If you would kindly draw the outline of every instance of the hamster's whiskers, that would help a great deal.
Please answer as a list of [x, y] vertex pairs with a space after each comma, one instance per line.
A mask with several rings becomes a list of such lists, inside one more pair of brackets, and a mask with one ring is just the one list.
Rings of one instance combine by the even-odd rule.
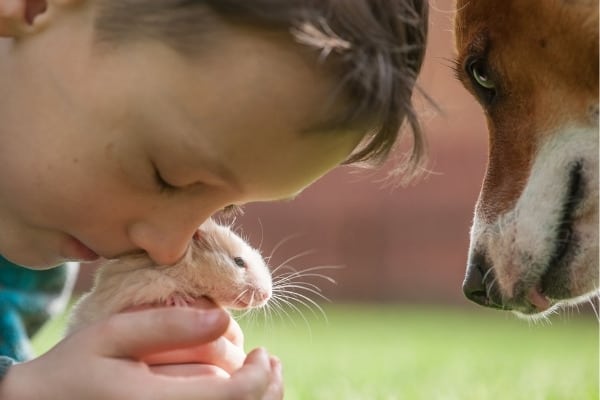
[[[329, 276], [318, 271], [337, 269], [342, 268], [338, 266], [316, 266], [298, 270], [288, 264], [289, 260], [275, 268], [273, 272], [280, 271], [281, 273], [273, 277], [272, 297], [266, 305], [262, 307], [262, 312], [265, 319], [272, 319], [275, 314], [281, 319], [283, 316], [295, 325], [297, 319], [291, 315], [296, 312], [304, 322], [310, 331], [310, 323], [305, 313], [307, 308], [317, 318], [322, 317], [328, 323], [328, 319], [326, 313], [318, 302], [320, 300], [331, 301], [322, 292], [321, 288], [316, 284], [309, 280], [322, 279], [330, 283], [335, 284], [335, 280]], [[245, 317], [248, 313], [253, 313], [253, 310], [248, 310], [239, 317]], [[295, 259], [309, 252], [290, 257], [290, 259]], [[289, 270], [289, 272], [281, 272], [283, 270]]]
[[[248, 288], [247, 288], [241, 292], [233, 301], [232, 303], [235, 304], [237, 304], [250, 289]], [[251, 304], [250, 302], [249, 304]]]
[[[286, 243], [291, 240], [303, 236], [298, 233], [297, 234], [293, 234], [286, 237], [280, 240], [274, 247], [269, 255], [265, 257], [265, 261], [266, 259], [268, 264], [270, 260], [271, 260], [277, 250]], [[275, 268], [274, 272], [280, 267], [286, 264], [292, 260], [311, 253], [313, 250], [309, 250], [291, 257], [292, 258], [281, 263], [279, 267]], [[262, 238], [261, 240], [261, 246], [262, 244]]]

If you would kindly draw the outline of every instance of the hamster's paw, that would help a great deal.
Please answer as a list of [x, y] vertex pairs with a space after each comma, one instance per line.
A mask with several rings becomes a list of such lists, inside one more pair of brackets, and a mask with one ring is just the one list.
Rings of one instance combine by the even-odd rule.
[[194, 303], [194, 299], [191, 297], [187, 295], [180, 293], [174, 293], [170, 295], [165, 299], [165, 305], [167, 306], [178, 307], [185, 307], [189, 306]]

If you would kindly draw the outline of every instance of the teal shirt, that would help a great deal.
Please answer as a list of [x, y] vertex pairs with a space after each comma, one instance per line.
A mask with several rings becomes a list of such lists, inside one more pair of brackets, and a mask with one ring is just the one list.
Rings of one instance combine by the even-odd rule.
[[65, 309], [77, 274], [77, 265], [72, 263], [66, 264], [47, 270], [31, 270], [15, 264], [0, 256], [0, 356], [7, 356], [17, 361], [25, 361], [33, 356], [30, 344], [30, 339], [43, 325], [49, 318]]

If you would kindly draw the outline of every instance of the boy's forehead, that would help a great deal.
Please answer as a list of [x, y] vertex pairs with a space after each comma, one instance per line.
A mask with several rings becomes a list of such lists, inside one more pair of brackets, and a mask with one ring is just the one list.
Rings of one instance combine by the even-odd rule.
[[193, 61], [190, 79], [203, 79], [194, 74], [212, 74], [212, 82], [217, 96], [221, 98], [216, 102], [230, 119], [244, 114], [245, 109], [232, 107], [243, 105], [252, 108], [258, 109], [262, 106], [269, 108], [270, 117], [258, 122], [265, 124], [274, 123], [282, 112], [298, 115], [298, 125], [302, 127], [299, 133], [327, 132], [347, 127], [351, 106], [350, 100], [338, 81], [339, 77], [334, 73], [331, 66], [319, 61], [314, 53], [304, 46], [293, 41], [291, 35], [275, 34], [270, 31], [234, 26], [230, 26], [223, 30], [222, 38], [213, 45], [219, 51], [210, 52], [206, 57]]
[[[317, 135], [339, 131], [367, 132], [366, 124], [354, 119], [351, 111], [354, 106], [342, 86], [341, 77], [327, 60], [319, 60], [319, 52], [297, 42], [289, 31], [267, 29], [241, 24], [223, 24], [211, 25], [210, 40], [191, 57], [180, 53], [161, 42], [149, 39], [127, 43], [117, 48], [117, 52], [130, 71], [134, 70], [136, 75], [148, 75], [144, 81], [151, 85], [162, 85], [167, 105], [179, 106], [182, 115], [191, 122], [189, 128], [191, 132], [197, 127], [209, 125], [220, 119], [227, 120], [227, 124], [234, 127], [238, 121], [247, 127], [237, 125], [238, 129], [249, 128], [248, 123], [257, 129], [277, 124], [279, 120], [294, 119], [298, 134]], [[161, 114], [163, 104], [148, 104], [146, 114]], [[132, 50], [151, 48], [145, 55], [143, 49], [137, 62]], [[159, 73], [152, 77], [147, 73], [156, 69]], [[144, 101], [144, 91], [140, 89], [140, 100]], [[163, 84], [152, 81], [162, 80]]]
[[[421, 65], [426, 36], [428, 2], [419, 0], [411, 1], [396, 0], [384, 3], [376, 10], [361, 1], [349, 8], [344, 2], [327, 0], [316, 2], [285, 2], [275, 1], [267, 8], [259, 2], [222, 1], [182, 6], [163, 5], [146, 7], [143, 2], [128, 2], [129, 8], [107, 7], [104, 11], [109, 10], [96, 26], [98, 32], [107, 34], [115, 27], [113, 19], [123, 9], [143, 11], [116, 20], [130, 23], [111, 37], [120, 39], [124, 37], [161, 42], [187, 57], [206, 62], [235, 63], [254, 54], [256, 62], [268, 62], [274, 54], [264, 49], [276, 47], [280, 53], [302, 58], [306, 67], [315, 72], [332, 77], [337, 84], [320, 102], [324, 109], [330, 105], [328, 97], [334, 97], [337, 105], [343, 104], [341, 111], [328, 110], [303, 129], [307, 133], [337, 130], [359, 131], [365, 139], [365, 144], [349, 161], [367, 160], [380, 161], [385, 158], [398, 137], [402, 123], [408, 118], [415, 141], [413, 159], [418, 160], [423, 149], [421, 132], [411, 100], [415, 79]], [[281, 64], [264, 66], [274, 75], [287, 75], [286, 66]], [[189, 6], [188, 12], [194, 9], [197, 14], [178, 12]], [[140, 27], [130, 22], [140, 21]]]
[[[318, 104], [311, 114], [306, 126], [301, 133], [319, 133], [342, 129], [346, 130], [366, 125], [365, 121], [354, 120], [351, 110], [357, 106], [351, 101], [343, 85], [344, 78], [329, 59], [319, 59], [319, 51], [297, 42], [289, 31], [275, 30], [245, 25], [227, 25], [221, 27], [210, 37], [215, 39], [206, 53], [196, 61], [213, 64], [216, 71], [224, 72], [222, 79], [235, 82], [240, 78], [246, 81], [243, 87], [248, 90], [275, 96], [279, 94], [295, 98], [299, 104], [304, 101], [303, 97], [310, 98], [310, 102]], [[233, 93], [222, 93], [227, 96]]]

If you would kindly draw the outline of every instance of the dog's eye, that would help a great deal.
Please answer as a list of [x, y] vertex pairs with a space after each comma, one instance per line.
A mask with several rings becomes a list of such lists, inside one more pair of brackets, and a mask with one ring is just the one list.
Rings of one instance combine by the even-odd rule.
[[491, 104], [496, 95], [496, 85], [491, 77], [487, 66], [482, 59], [476, 59], [467, 63], [466, 69], [468, 74], [474, 83], [474, 88], [481, 100], [487, 105]]
[[470, 69], [471, 75], [477, 84], [486, 89], [494, 89], [495, 85], [489, 76], [484, 66], [477, 62], [471, 63]]

